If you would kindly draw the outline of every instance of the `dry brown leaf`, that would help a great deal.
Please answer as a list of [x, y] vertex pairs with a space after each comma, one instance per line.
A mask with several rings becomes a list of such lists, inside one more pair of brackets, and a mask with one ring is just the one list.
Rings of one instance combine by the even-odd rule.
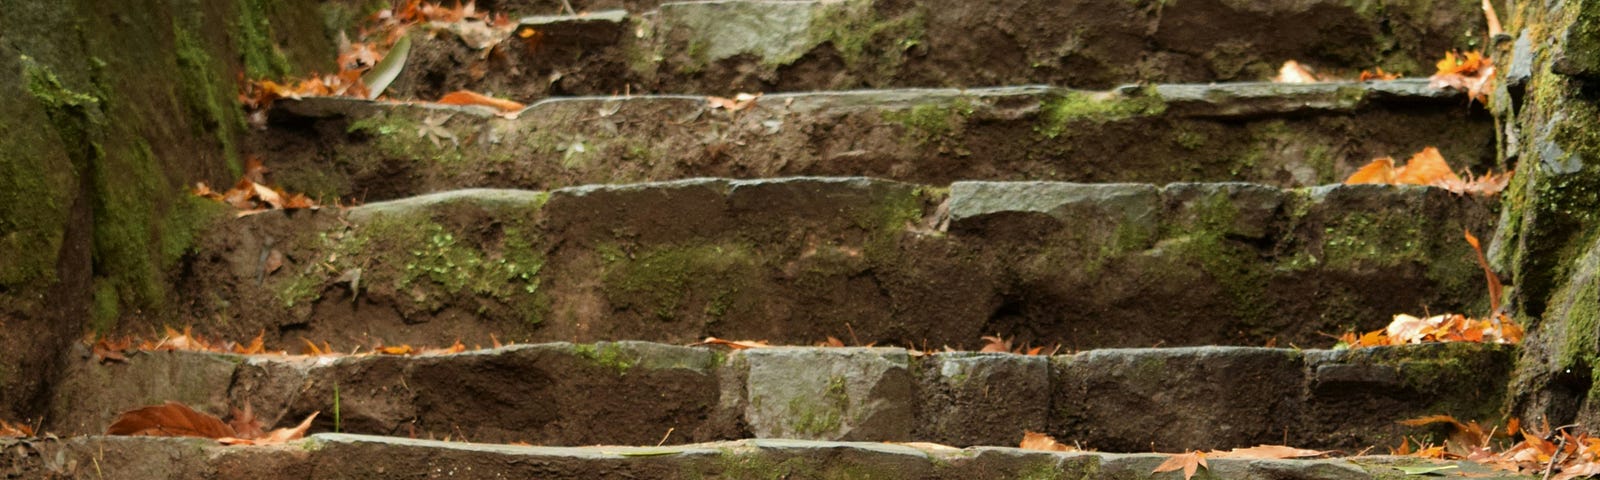
[[1212, 458], [1264, 459], [1284, 459], [1322, 456], [1333, 452], [1297, 448], [1280, 445], [1259, 445], [1254, 447], [1232, 449], [1226, 452], [1216, 451], [1209, 452], [1207, 455]]
[[981, 339], [985, 341], [984, 346], [978, 351], [984, 353], [1010, 353], [1012, 350], [1012, 343], [1010, 339], [1006, 339], [999, 336], [982, 336]]
[[824, 342], [820, 342], [817, 346], [824, 347], [845, 347], [844, 343], [839, 339], [832, 336], [828, 336]]
[[1478, 52], [1474, 51], [1459, 56], [1453, 52], [1448, 52], [1444, 58], [1436, 64], [1438, 72], [1430, 78], [1430, 88], [1450, 88], [1466, 91], [1470, 99], [1485, 103], [1488, 99], [1488, 94], [1491, 90], [1495, 71], [1492, 59], [1483, 56]]
[[1344, 184], [1350, 185], [1361, 184], [1396, 184], [1396, 175], [1393, 158], [1385, 157], [1376, 159], [1359, 169], [1345, 180]]
[[145, 407], [122, 413], [107, 429], [107, 435], [144, 436], [174, 436], [216, 438], [236, 437], [234, 430], [215, 416], [198, 412], [181, 403], [169, 401], [165, 404]]
[[1025, 431], [1023, 439], [1018, 447], [1027, 450], [1054, 451], [1078, 451], [1076, 447], [1060, 443], [1050, 436], [1046, 434], [1032, 431]]
[[93, 355], [99, 359], [102, 364], [111, 362], [126, 363], [129, 359], [122, 353], [132, 347], [132, 340], [125, 338], [118, 341], [113, 341], [109, 339], [100, 339], [92, 343], [91, 348]]
[[230, 418], [227, 423], [230, 428], [235, 432], [235, 436], [242, 438], [255, 438], [264, 434], [260, 421], [254, 414], [252, 405], [248, 401], [242, 411], [236, 408], [230, 408], [231, 412]]
[[514, 101], [495, 98], [465, 90], [459, 90], [445, 95], [436, 102], [440, 104], [468, 106], [475, 105], [493, 108], [503, 113], [516, 113], [524, 109], [525, 105]]
[[743, 93], [739, 93], [732, 99], [723, 97], [709, 96], [705, 98], [712, 109], [722, 109], [731, 112], [738, 112], [755, 106], [759, 98], [763, 94], [759, 93], [753, 94]]
[[1396, 175], [1396, 183], [1414, 185], [1437, 185], [1460, 181], [1459, 177], [1453, 172], [1436, 147], [1429, 146], [1413, 156], [1404, 167], [1397, 170]]
[[284, 254], [279, 249], [272, 249], [269, 253], [264, 265], [264, 270], [266, 274], [272, 274], [281, 268], [285, 260]]
[[1207, 453], [1199, 451], [1192, 451], [1187, 453], [1169, 455], [1168, 459], [1154, 469], [1151, 473], [1161, 473], [1182, 469], [1185, 480], [1191, 479], [1200, 466], [1208, 468], [1206, 457]]
[[1365, 70], [1360, 73], [1359, 80], [1363, 82], [1369, 81], [1380, 80], [1384, 81], [1400, 79], [1400, 74], [1397, 74], [1386, 72], [1381, 68], [1375, 68], [1374, 70], [1370, 71]]
[[734, 341], [721, 339], [714, 337], [708, 337], [704, 340], [690, 346], [715, 345], [727, 346], [735, 350], [740, 350], [754, 348], [761, 348], [772, 347], [767, 341]]
[[314, 419], [318, 416], [320, 412], [314, 412], [297, 426], [277, 429], [255, 438], [225, 437], [217, 439], [222, 443], [228, 445], [252, 445], [261, 446], [282, 444], [302, 438], [309, 429]]
[[1471, 234], [1470, 230], [1464, 230], [1463, 233], [1466, 240], [1471, 246], [1476, 254], [1476, 258], [1485, 275], [1490, 297], [1490, 309], [1491, 313], [1498, 313], [1500, 309], [1500, 304], [1503, 292], [1503, 285], [1498, 276], [1492, 270], [1480, 245], [1478, 238]]
[[232, 349], [233, 353], [248, 355], [265, 353], [264, 342], [264, 330], [247, 345], [234, 345]]
[[32, 437], [36, 434], [31, 427], [25, 424], [13, 424], [0, 419], [0, 438], [7, 437]]
[[409, 355], [415, 353], [415, 351], [410, 345], [400, 345], [398, 346], [389, 346], [387, 347], [381, 346], [375, 349], [378, 353], [386, 355]]

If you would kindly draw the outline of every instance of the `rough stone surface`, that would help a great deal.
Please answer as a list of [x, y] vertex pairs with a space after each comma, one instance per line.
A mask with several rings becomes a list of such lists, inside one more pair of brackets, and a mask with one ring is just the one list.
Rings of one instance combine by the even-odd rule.
[[[359, 344], [437, 344], [440, 337], [482, 343], [492, 334], [516, 342], [636, 340], [688, 343], [710, 336], [808, 344], [853, 330], [862, 342], [969, 345], [995, 332], [1031, 344], [1085, 348], [1215, 344], [1256, 345], [1274, 340], [1315, 346], [1325, 332], [1380, 328], [1394, 312], [1467, 309], [1482, 296], [1481, 273], [1458, 232], [1493, 235], [1486, 204], [1438, 189], [1352, 186], [1287, 191], [1253, 184], [1093, 185], [1041, 182], [960, 182], [949, 188], [853, 178], [695, 179], [643, 184], [572, 187], [548, 193], [489, 190], [443, 193], [337, 211], [255, 214], [203, 235], [192, 265], [190, 313], [203, 333], [244, 339], [266, 329], [269, 344], [299, 349], [298, 336]], [[268, 275], [264, 262], [273, 250], [285, 255], [284, 267]]]
[[[271, 178], [296, 191], [374, 201], [467, 187], [551, 189], [583, 184], [664, 181], [706, 176], [751, 178], [799, 175], [872, 176], [905, 181], [942, 184], [964, 180], [1039, 180], [1085, 182], [1249, 181], [1283, 187], [1336, 183], [1376, 156], [1403, 158], [1427, 146], [1438, 146], [1453, 166], [1481, 172], [1496, 162], [1493, 134], [1493, 121], [1479, 103], [1468, 103], [1460, 92], [1429, 89], [1412, 81], [1294, 85], [1168, 85], [1128, 91], [1095, 92], [1042, 86], [959, 89], [911, 89], [767, 94], [739, 113], [710, 108], [704, 97], [675, 95], [565, 98], [535, 102], [513, 120], [465, 108], [319, 98], [280, 102], [271, 112], [271, 128], [252, 139], [253, 150], [273, 159]], [[435, 143], [417, 131], [425, 121], [459, 140]]]
[[230, 399], [228, 393], [240, 357], [183, 352], [148, 352], [130, 356], [127, 362], [102, 364], [93, 358], [73, 359], [66, 370], [63, 379], [55, 388], [49, 416], [54, 422], [49, 431], [61, 435], [90, 435], [104, 433], [118, 415], [129, 410], [172, 401], [184, 403], [202, 412], [220, 416], [229, 414]]
[[914, 436], [917, 401], [907, 352], [902, 349], [866, 348], [812, 349], [775, 348], [743, 351], [743, 366], [748, 369], [745, 420], [751, 432], [758, 437], [803, 439], [909, 441]]
[[1097, 440], [1085, 446], [1113, 451], [1134, 451], [1151, 448], [1161, 451], [1176, 451], [1215, 446], [1246, 446], [1272, 442], [1293, 426], [1302, 406], [1296, 394], [1302, 383], [1303, 358], [1295, 352], [1275, 349], [1200, 347], [1138, 350], [1097, 350], [1057, 359], [1050, 405], [1055, 410], [1049, 432], [1058, 438], [1092, 438]]
[[956, 446], [979, 445], [1009, 445], [1020, 442], [1022, 431], [1044, 431], [1050, 414], [1050, 403], [1044, 400], [1050, 397], [1050, 363], [1048, 357], [985, 353], [941, 353], [919, 359], [917, 363], [919, 411], [915, 439]]
[[[409, 475], [465, 479], [526, 478], [576, 479], [601, 477], [683, 479], [710, 478], [813, 478], [954, 479], [1075, 478], [1094, 480], [1166, 478], [1150, 472], [1166, 458], [1161, 454], [1056, 453], [987, 447], [961, 449], [905, 446], [889, 444], [782, 440], [752, 440], [664, 447], [586, 447], [572, 448], [495, 445], [336, 434], [321, 434], [282, 447], [220, 447], [207, 441], [137, 437], [86, 437], [48, 445], [39, 454], [16, 459], [8, 455], [0, 466], [43, 476], [122, 479], [165, 478], [353, 479]], [[1429, 465], [1415, 458], [1377, 457], [1295, 460], [1211, 459], [1197, 477], [1249, 480], [1313, 479], [1326, 480], [1375, 480], [1405, 476], [1398, 466]], [[1460, 473], [1476, 478], [1511, 480], [1538, 478], [1493, 471], [1481, 465], [1453, 462]], [[58, 451], [62, 462], [51, 465]]]
[[706, 349], [638, 342], [602, 342], [590, 345], [560, 343], [512, 346], [447, 355], [332, 357], [241, 356], [179, 352], [134, 356], [129, 364], [75, 365], [51, 408], [50, 431], [76, 435], [101, 433], [119, 412], [174, 398], [221, 417], [248, 404], [265, 427], [289, 427], [320, 410], [312, 431], [560, 445], [686, 443], [747, 438], [840, 438], [864, 441], [928, 441], [960, 446], [1017, 444], [1025, 431], [1047, 431], [1062, 441], [1107, 450], [1230, 448], [1270, 443], [1349, 449], [1395, 444], [1401, 436], [1441, 439], [1448, 432], [1402, 427], [1394, 421], [1439, 413], [1481, 422], [1497, 419], [1512, 348], [1468, 344], [1424, 345], [1342, 351], [1241, 348], [1112, 349], [1051, 357], [965, 352], [912, 356], [901, 349], [784, 347], [724, 354]]

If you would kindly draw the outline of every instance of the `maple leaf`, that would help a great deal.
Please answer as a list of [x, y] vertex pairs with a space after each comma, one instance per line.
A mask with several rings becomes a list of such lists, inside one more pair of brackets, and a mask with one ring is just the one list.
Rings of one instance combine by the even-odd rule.
[[214, 438], [224, 438], [238, 436], [234, 430], [215, 416], [198, 412], [181, 403], [168, 401], [164, 404], [144, 407], [121, 413], [107, 429], [107, 435], [142, 436], [177, 436]]
[[1451, 169], [1436, 147], [1430, 147], [1425, 148], [1410, 159], [1406, 166], [1396, 171], [1396, 183], [1415, 185], [1434, 185], [1453, 181], [1460, 182], [1459, 178]]
[[1362, 167], [1345, 180], [1344, 184], [1350, 185], [1361, 184], [1395, 184], [1395, 170], [1393, 158], [1383, 157], [1376, 159]]
[[449, 105], [470, 106], [474, 105], [490, 107], [506, 114], [511, 114], [519, 112], [525, 108], [525, 104], [509, 100], [500, 99], [465, 90], [459, 90], [445, 95], [434, 103]]
[[1060, 443], [1050, 436], [1042, 433], [1030, 431], [1025, 431], [1023, 439], [1020, 443], [1019, 448], [1027, 450], [1054, 451], [1078, 451], [1076, 447]]
[[1209, 468], [1206, 459], [1208, 453], [1199, 451], [1191, 451], [1191, 452], [1179, 454], [1172, 454], [1161, 464], [1154, 469], [1151, 473], [1160, 473], [1174, 471], [1181, 469], [1185, 480], [1191, 479], [1199, 467]]
[[1438, 89], [1451, 88], [1468, 92], [1469, 98], [1481, 102], [1486, 102], [1491, 91], [1495, 68], [1491, 59], [1475, 51], [1458, 56], [1455, 52], [1447, 52], [1445, 58], [1436, 63], [1437, 71], [1430, 79], [1430, 87]]
[[772, 347], [767, 341], [734, 341], [726, 340], [714, 337], [707, 337], [703, 341], [692, 344], [689, 346], [716, 345], [728, 346], [734, 350], [741, 350], [753, 348], [761, 348]]

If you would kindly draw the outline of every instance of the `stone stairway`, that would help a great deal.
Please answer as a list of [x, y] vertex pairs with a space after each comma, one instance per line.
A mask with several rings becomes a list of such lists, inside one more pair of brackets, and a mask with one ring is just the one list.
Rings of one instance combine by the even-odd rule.
[[[1439, 434], [1395, 422], [1434, 413], [1490, 422], [1502, 418], [1512, 347], [1453, 343], [1332, 351], [1334, 333], [1382, 328], [1395, 313], [1485, 311], [1482, 274], [1460, 232], [1491, 236], [1498, 204], [1433, 188], [1337, 184], [1369, 159], [1439, 146], [1456, 169], [1497, 167], [1494, 118], [1459, 92], [1430, 89], [1423, 80], [1262, 84], [1282, 60], [1299, 59], [1348, 76], [1371, 66], [1426, 76], [1434, 57], [1482, 38], [1479, 2], [1126, 2], [784, 1], [572, 2], [594, 14], [523, 18], [524, 47], [488, 56], [486, 71], [463, 68], [485, 54], [452, 37], [420, 38], [391, 96], [424, 99], [464, 87], [533, 102], [511, 117], [478, 108], [320, 98], [279, 102], [245, 148], [267, 159], [273, 182], [320, 197], [362, 200], [362, 206], [218, 217], [203, 226], [176, 286], [183, 320], [213, 339], [262, 336], [270, 347], [297, 350], [306, 341], [346, 345], [507, 345], [442, 355], [314, 357], [152, 352], [105, 364], [80, 351], [50, 398], [48, 430], [67, 436], [35, 471], [138, 478], [1181, 478], [1177, 473], [1151, 474], [1164, 452], [1280, 444], [1355, 453]], [[219, 447], [209, 441], [98, 436], [120, 411], [172, 400], [218, 415], [248, 403], [267, 426], [283, 427], [319, 411], [310, 439], [280, 447]], [[1312, 460], [1214, 460], [1200, 478], [1397, 478], [1414, 458], [1361, 457]], [[986, 334], [1061, 350], [1049, 356], [974, 352]], [[1097, 451], [1052, 453], [1012, 449], [1028, 430]], [[556, 12], [561, 1], [500, 0], [478, 6], [521, 14]], [[738, 351], [690, 345], [709, 336], [792, 345]], [[746, 109], [710, 108], [705, 97], [767, 91]], [[1502, 478], [1475, 465], [1462, 466], [1473, 477]], [[834, 336], [852, 347], [810, 347]]]

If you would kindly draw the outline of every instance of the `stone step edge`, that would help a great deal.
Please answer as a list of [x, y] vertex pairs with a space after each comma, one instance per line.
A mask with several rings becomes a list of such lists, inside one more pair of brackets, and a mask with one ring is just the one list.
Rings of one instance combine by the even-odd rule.
[[[1180, 472], [1152, 473], [1169, 456], [1157, 453], [1049, 452], [1006, 447], [941, 448], [933, 445], [769, 439], [744, 440], [661, 447], [618, 446], [552, 447], [472, 443], [349, 434], [323, 433], [276, 447], [224, 447], [203, 439], [92, 436], [74, 437], [34, 447], [39, 455], [15, 463], [19, 468], [31, 460], [35, 468], [68, 473], [112, 472], [116, 475], [157, 475], [149, 478], [201, 478], [214, 474], [226, 478], [303, 478], [309, 474], [340, 477], [407, 472], [454, 478], [498, 478], [503, 475], [536, 474], [541, 478], [592, 478], [597, 473], [643, 475], [653, 478], [749, 478], [753, 476], [824, 478], [870, 476], [874, 478], [1179, 478]], [[1377, 455], [1312, 459], [1210, 459], [1201, 477], [1258, 480], [1282, 478], [1361, 479], [1399, 478], [1407, 474], [1399, 467], [1438, 466], [1478, 478], [1536, 478], [1501, 472], [1467, 461], [1430, 461], [1415, 458]]]
[[[909, 107], [917, 105], [946, 103], [965, 98], [1050, 97], [1077, 97], [1100, 103], [1152, 100], [1174, 106], [1185, 106], [1184, 115], [1198, 117], [1244, 117], [1317, 111], [1334, 112], [1351, 111], [1385, 101], [1424, 102], [1454, 105], [1466, 100], [1466, 91], [1430, 87], [1427, 79], [1401, 79], [1384, 81], [1336, 81], [1312, 83], [1233, 82], [1198, 84], [1125, 85], [1106, 90], [1088, 90], [1042, 85], [997, 86], [964, 88], [927, 88], [923, 87], [792, 92], [778, 92], [762, 95], [754, 105], [781, 104], [794, 111], [804, 112], [835, 108]], [[708, 95], [660, 93], [628, 96], [579, 96], [542, 98], [515, 112], [505, 113], [486, 106], [457, 106], [418, 101], [369, 100], [344, 97], [308, 97], [278, 100], [277, 107], [295, 116], [314, 118], [341, 116], [367, 117], [385, 109], [410, 109], [459, 113], [487, 120], [499, 118], [521, 119], [536, 111], [558, 104], [580, 102], [613, 105], [621, 103], [678, 102], [704, 105]]]
[[[65, 422], [51, 428], [68, 435], [101, 432], [119, 412], [167, 401], [181, 401], [216, 415], [248, 402], [267, 426], [294, 425], [312, 412], [337, 410], [337, 385], [344, 385], [344, 422], [364, 418], [363, 432], [402, 433], [407, 423], [432, 431], [460, 427], [495, 439], [573, 444], [656, 440], [670, 426], [680, 430], [679, 441], [761, 438], [933, 441], [966, 445], [1016, 442], [1025, 430], [1046, 431], [1102, 449], [1135, 452], [1154, 445], [1135, 438], [1176, 442], [1183, 448], [1241, 447], [1277, 438], [1279, 423], [1313, 446], [1332, 447], [1316, 430], [1328, 414], [1345, 415], [1344, 399], [1358, 398], [1381, 404], [1390, 416], [1333, 427], [1345, 437], [1373, 441], [1411, 431], [1391, 421], [1440, 413], [1480, 417], [1471, 401], [1502, 387], [1478, 378], [1509, 362], [1510, 349], [1486, 344], [1435, 344], [1350, 350], [1301, 350], [1258, 347], [1194, 347], [1091, 350], [1068, 355], [1042, 356], [971, 352], [919, 354], [895, 347], [771, 347], [726, 354], [707, 348], [624, 341], [578, 345], [565, 342], [514, 345], [445, 355], [316, 357], [163, 352], [132, 356], [126, 364], [101, 365], [91, 358], [72, 364], [57, 390], [51, 416]], [[485, 423], [468, 412], [499, 405], [449, 393], [457, 389], [507, 383], [509, 374], [544, 379], [516, 397], [544, 405], [565, 424], [633, 418], [637, 425], [623, 436], [558, 433], [550, 422], [507, 419]], [[593, 418], [592, 407], [548, 397], [573, 389], [618, 392], [623, 410]], [[1146, 402], [1141, 419], [1129, 419], [1096, 398], [1101, 395], [1153, 395], [1164, 398]], [[1158, 437], [1141, 425], [1152, 422], [1186, 427]], [[334, 430], [334, 419], [320, 418], [318, 430]], [[1217, 437], [1205, 433], [1207, 426], [1236, 433]], [[632, 414], [642, 410], [671, 415]]]

